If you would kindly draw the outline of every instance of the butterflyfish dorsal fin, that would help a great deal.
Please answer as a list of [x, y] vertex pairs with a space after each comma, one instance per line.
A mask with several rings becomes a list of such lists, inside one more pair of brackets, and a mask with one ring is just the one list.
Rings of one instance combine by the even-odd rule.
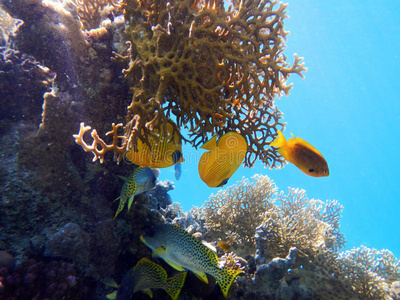
[[210, 150], [210, 151], [216, 148], [217, 144], [217, 135], [214, 136], [202, 146], [200, 147], [201, 149]]

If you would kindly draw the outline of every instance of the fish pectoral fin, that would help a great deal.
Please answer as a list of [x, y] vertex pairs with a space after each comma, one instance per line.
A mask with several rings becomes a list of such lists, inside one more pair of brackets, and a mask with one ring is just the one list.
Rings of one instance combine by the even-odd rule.
[[124, 181], [127, 181], [128, 179], [128, 178], [120, 175], [116, 175], [116, 176]]
[[141, 290], [151, 298], [153, 298], [153, 293], [149, 287], [148, 289]]
[[202, 281], [207, 284], [209, 283], [207, 276], [204, 272], [198, 271], [192, 271], [196, 276], [198, 278]]
[[106, 279], [102, 280], [102, 283], [107, 286], [109, 287], [118, 288], [119, 286], [115, 281], [114, 279], [110, 278], [104, 278]]
[[106, 295], [106, 298], [112, 300], [116, 299], [117, 293], [117, 291], [115, 291], [111, 293]]
[[114, 218], [114, 220], [117, 216], [123, 209], [125, 205], [125, 201], [121, 201], [123, 200], [121, 199], [117, 210], [115, 215]]
[[133, 202], [134, 196], [135, 195], [131, 195], [130, 197], [129, 195], [128, 202], [128, 211], [129, 211]]
[[165, 260], [170, 266], [178, 271], [185, 271], [185, 269], [178, 265], [170, 261], [166, 260]]
[[[161, 246], [161, 247], [153, 251], [152, 256], [153, 257], [161, 257], [161, 259], [164, 255], [166, 248], [163, 246]], [[144, 237], [143, 240], [144, 242]]]

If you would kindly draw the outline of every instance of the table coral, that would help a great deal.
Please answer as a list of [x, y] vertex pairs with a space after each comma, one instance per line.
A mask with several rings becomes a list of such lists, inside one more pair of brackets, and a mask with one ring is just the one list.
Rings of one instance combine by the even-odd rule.
[[[249, 145], [244, 164], [251, 167], [258, 158], [271, 167], [279, 167], [284, 162], [274, 149], [266, 149], [278, 130], [283, 128], [282, 113], [274, 106], [274, 99], [283, 94], [288, 94], [291, 86], [286, 83], [290, 75], [295, 73], [301, 76], [306, 69], [300, 59], [295, 55], [294, 63], [290, 66], [284, 54], [286, 37], [288, 33], [283, 26], [287, 5], [275, 1], [263, 0], [234, 2], [227, 8], [221, 0], [198, 1], [194, 0], [155, 1], [125, 0], [121, 4], [125, 9], [126, 30], [129, 42], [128, 54], [118, 56], [130, 64], [124, 72], [125, 76], [132, 88], [133, 98], [128, 108], [127, 123], [124, 128], [124, 136], [113, 133], [114, 137], [118, 137], [125, 152], [135, 146], [139, 137], [145, 143], [154, 130], [163, 131], [170, 117], [176, 120], [176, 132], [183, 126], [189, 129], [189, 140], [196, 147], [207, 140], [210, 134], [222, 134], [233, 130], [245, 137]], [[82, 146], [97, 155], [104, 156], [104, 151], [90, 150], [84, 143]], [[119, 148], [116, 153], [118, 162], [124, 158]], [[99, 136], [93, 135], [100, 145], [104, 143]]]

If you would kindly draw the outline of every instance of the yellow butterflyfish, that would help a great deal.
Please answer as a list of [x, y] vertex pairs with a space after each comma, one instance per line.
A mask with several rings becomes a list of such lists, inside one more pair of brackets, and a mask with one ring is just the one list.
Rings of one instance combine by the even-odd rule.
[[182, 146], [181, 139], [178, 133], [174, 132], [174, 128], [171, 123], [167, 123], [167, 131], [158, 133], [157, 129], [153, 131], [160, 136], [158, 141], [152, 136], [149, 137], [149, 143], [152, 147], [138, 139], [137, 144], [137, 151], [133, 148], [127, 151], [126, 156], [133, 163], [140, 166], [147, 166], [153, 168], [164, 168], [169, 167], [178, 163], [182, 163], [184, 160], [182, 154]]
[[220, 187], [226, 184], [231, 176], [232, 176], [242, 163], [247, 151], [247, 144], [245, 138], [238, 133], [234, 132], [228, 132], [217, 140], [217, 136], [215, 136], [203, 145], [201, 149], [210, 150], [202, 154], [198, 166], [198, 171], [201, 179], [210, 187]]

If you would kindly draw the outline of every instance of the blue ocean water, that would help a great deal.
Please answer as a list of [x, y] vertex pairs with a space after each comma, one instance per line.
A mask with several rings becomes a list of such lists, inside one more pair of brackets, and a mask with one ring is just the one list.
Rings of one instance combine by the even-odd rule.
[[[285, 135], [292, 133], [310, 142], [323, 154], [329, 164], [330, 176], [326, 178], [313, 178], [307, 176], [290, 164], [279, 170], [266, 170], [260, 161], [251, 169], [241, 167], [228, 182], [227, 186], [234, 184], [244, 176], [248, 178], [257, 173], [266, 174], [287, 194], [288, 187], [305, 189], [309, 198], [325, 200], [336, 199], [344, 206], [341, 222], [341, 230], [346, 236], [346, 250], [363, 245], [379, 249], [390, 249], [398, 258], [400, 254], [400, 224], [398, 219], [400, 190], [398, 176], [400, 165], [398, 154], [400, 123], [400, 96], [398, 88], [400, 63], [400, 2], [392, 1], [384, 5], [374, 1], [290, 1], [288, 8], [290, 18], [285, 21], [285, 28], [289, 31], [286, 54], [289, 62], [293, 62], [293, 52], [304, 58], [308, 70], [304, 79], [294, 75], [288, 80], [294, 84], [289, 96], [277, 99], [275, 103], [284, 114], [286, 125]], [[182, 166], [182, 177], [178, 182], [173, 177], [173, 168], [162, 170], [161, 179], [171, 179], [175, 181], [175, 190], [170, 193], [174, 202], [180, 202], [185, 211], [194, 206], [201, 206], [211, 193], [216, 193], [219, 189], [209, 188], [200, 179], [197, 170], [197, 163], [203, 151], [194, 149], [187, 145], [183, 148], [186, 162]]]

